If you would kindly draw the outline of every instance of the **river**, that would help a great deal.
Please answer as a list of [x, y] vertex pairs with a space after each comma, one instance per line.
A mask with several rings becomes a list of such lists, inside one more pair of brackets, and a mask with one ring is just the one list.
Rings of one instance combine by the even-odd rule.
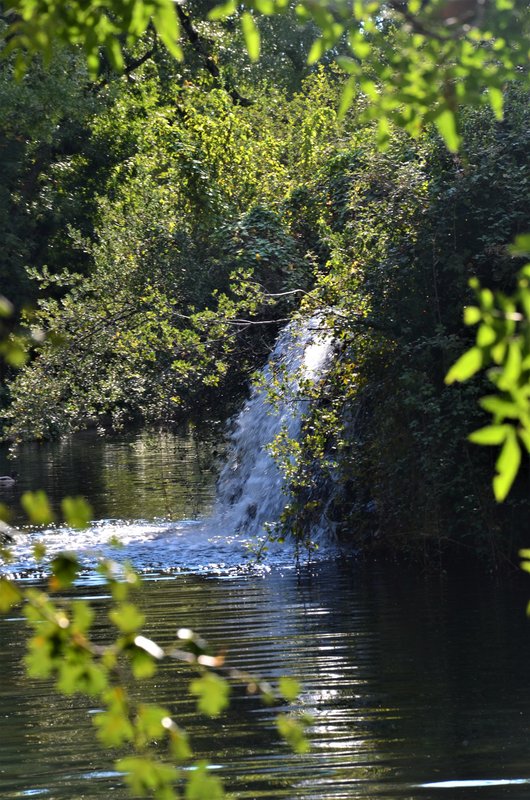
[[[314, 716], [310, 754], [294, 756], [274, 734], [273, 710], [261, 707], [255, 699], [236, 693], [229, 713], [213, 723], [196, 716], [186, 690], [189, 675], [181, 665], [167, 662], [142, 688], [143, 697], [166, 704], [190, 733], [197, 758], [207, 758], [235, 800], [309, 799], [388, 800], [451, 800], [530, 797], [530, 693], [528, 689], [530, 626], [524, 614], [530, 587], [522, 576], [500, 580], [463, 570], [450, 575], [341, 557], [324, 543], [312, 564], [294, 564], [292, 548], [272, 552], [260, 567], [250, 567], [242, 538], [225, 538], [206, 523], [216, 496], [211, 451], [216, 443], [186, 436], [136, 434], [111, 441], [88, 434], [53, 445], [25, 445], [15, 466], [20, 474], [16, 486], [0, 498], [14, 507], [23, 489], [46, 488], [56, 506], [61, 495], [84, 493], [92, 502], [97, 523], [85, 533], [31, 531], [18, 536], [76, 544], [86, 553], [86, 568], [75, 589], [76, 596], [91, 599], [100, 613], [103, 636], [107, 597], [91, 566], [96, 550], [105, 550], [108, 531], [125, 533], [127, 551], [145, 577], [140, 601], [147, 618], [146, 633], [164, 644], [171, 643], [179, 626], [198, 629], [216, 648], [226, 650], [230, 662], [271, 679], [290, 674], [303, 681], [300, 707]], [[27, 679], [20, 662], [25, 632], [18, 612], [0, 621], [0, 656], [2, 663], [0, 723], [0, 798], [40, 797], [50, 800], [75, 800], [128, 797], [107, 753], [98, 748], [90, 721], [95, 709], [85, 699], [56, 697], [48, 683]], [[26, 579], [35, 579], [21, 544], [21, 569]]]

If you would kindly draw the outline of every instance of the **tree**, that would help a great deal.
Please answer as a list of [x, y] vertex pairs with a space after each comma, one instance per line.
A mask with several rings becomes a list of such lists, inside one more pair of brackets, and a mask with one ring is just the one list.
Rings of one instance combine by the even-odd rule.
[[[346, 43], [350, 55], [338, 58], [349, 78], [343, 91], [342, 110], [346, 109], [359, 90], [366, 103], [366, 116], [378, 120], [380, 143], [388, 141], [390, 121], [395, 123], [417, 136], [424, 123], [435, 122], [451, 151], [456, 151], [460, 141], [457, 112], [460, 107], [489, 102], [497, 117], [502, 118], [503, 90], [506, 82], [528, 74], [528, 54], [529, 16], [527, 0], [498, 0], [484, 4], [476, 0], [375, 0], [371, 2], [344, 2], [302, 0], [295, 8], [302, 21], [312, 20], [321, 32], [309, 51], [309, 64]], [[141, 0], [132, 4], [126, 0], [99, 0], [89, 5], [79, 1], [54, 3], [44, 0], [10, 0], [5, 16], [8, 22], [6, 52], [16, 52], [18, 75], [22, 74], [34, 53], [43, 53], [48, 60], [56, 43], [78, 45], [85, 51], [91, 74], [96, 75], [100, 66], [101, 47], [116, 70], [124, 69], [123, 46], [132, 44], [152, 26], [170, 52], [177, 58], [183, 57], [179, 38], [183, 20], [173, 0]], [[290, 5], [284, 0], [250, 0], [243, 4], [229, 1], [210, 10], [209, 19], [218, 20], [237, 15], [250, 57], [256, 61], [260, 53], [260, 35], [256, 19], [259, 14], [274, 15], [286, 13]]]

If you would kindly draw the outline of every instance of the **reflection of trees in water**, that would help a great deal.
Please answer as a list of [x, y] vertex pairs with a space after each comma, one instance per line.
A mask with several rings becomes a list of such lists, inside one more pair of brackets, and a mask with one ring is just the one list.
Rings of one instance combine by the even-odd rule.
[[193, 433], [182, 435], [167, 433], [142, 433], [113, 438], [99, 436], [93, 431], [66, 438], [58, 442], [37, 444], [32, 443], [21, 445], [15, 465], [20, 476], [16, 488], [16, 497], [28, 490], [45, 489], [55, 509], [59, 509], [61, 499], [66, 495], [83, 495], [92, 505], [95, 518], [145, 519], [167, 516], [178, 519], [197, 516], [209, 509], [214, 491], [214, 473], [211, 468], [213, 441]]

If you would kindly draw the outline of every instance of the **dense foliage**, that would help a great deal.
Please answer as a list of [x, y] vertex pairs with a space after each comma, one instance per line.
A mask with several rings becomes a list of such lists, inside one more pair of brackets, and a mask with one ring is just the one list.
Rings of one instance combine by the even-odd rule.
[[332, 525], [361, 545], [406, 550], [454, 541], [492, 553], [511, 550], [505, 528], [519, 508], [496, 509], [486, 480], [490, 454], [470, 450], [464, 438], [480, 417], [475, 405], [481, 386], [446, 388], [442, 379], [465, 343], [460, 310], [469, 297], [468, 280], [472, 277], [506, 291], [518, 266], [506, 246], [528, 226], [528, 108], [524, 89], [510, 89], [505, 120], [499, 123], [488, 109], [469, 110], [462, 118], [463, 150], [456, 156], [449, 154], [436, 133], [428, 129], [416, 142], [395, 130], [386, 152], [379, 151], [376, 126], [363, 120], [363, 100], [341, 120], [337, 111], [343, 86], [341, 76], [331, 68], [314, 70], [297, 93], [244, 80], [244, 69], [237, 73], [239, 89], [253, 102], [239, 104], [209, 76], [177, 83], [168, 73], [181, 68], [156, 59], [138, 68], [133, 79], [107, 86], [82, 114], [86, 147], [50, 165], [41, 177], [38, 201], [53, 188], [56, 214], [62, 216], [62, 261], [31, 272], [42, 298], [23, 320], [49, 336], [37, 346], [31, 364], [11, 382], [11, 404], [6, 413], [10, 438], [50, 437], [90, 424], [117, 426], [135, 420], [167, 425], [193, 414], [220, 413], [220, 398], [231, 399], [263, 360], [281, 322], [301, 305], [305, 313], [324, 309], [337, 343], [337, 359], [325, 384], [307, 388], [314, 395], [315, 419], [309, 419], [297, 469], [285, 458], [295, 492], [285, 520], [304, 537], [317, 520]]

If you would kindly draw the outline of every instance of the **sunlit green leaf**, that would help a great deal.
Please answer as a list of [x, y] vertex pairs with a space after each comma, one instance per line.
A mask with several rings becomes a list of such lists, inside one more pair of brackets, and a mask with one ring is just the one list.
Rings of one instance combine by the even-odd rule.
[[484, 358], [482, 350], [477, 347], [473, 347], [464, 353], [450, 369], [446, 376], [445, 381], [448, 385], [457, 381], [462, 382], [467, 380], [479, 371], [482, 367], [484, 362]]
[[468, 438], [473, 443], [481, 445], [499, 445], [504, 442], [510, 429], [510, 425], [490, 425], [477, 430], [470, 434]]
[[523, 256], [530, 255], [530, 233], [522, 234], [517, 236], [513, 244], [509, 248], [512, 255], [519, 255]]
[[25, 492], [21, 498], [21, 504], [24, 510], [33, 524], [42, 525], [50, 524], [55, 519], [47, 496], [44, 491], [40, 490], [35, 492]]
[[306, 725], [301, 720], [285, 714], [281, 714], [277, 716], [276, 722], [279, 733], [287, 742], [293, 751], [300, 754], [308, 752], [310, 748], [310, 745], [306, 735]]
[[107, 677], [105, 669], [101, 666], [91, 662], [89, 655], [83, 663], [71, 663], [65, 660], [59, 665], [58, 674], [57, 687], [61, 693], [69, 695], [78, 693], [85, 694], [89, 696], [98, 696], [107, 687]]
[[260, 35], [252, 15], [250, 12], [246, 11], [241, 15], [241, 26], [247, 51], [251, 60], [256, 62], [259, 58], [260, 52]]
[[171, 753], [176, 760], [180, 762], [185, 761], [192, 757], [192, 752], [186, 732], [173, 723], [169, 728], [170, 746]]
[[152, 704], [141, 704], [138, 709], [136, 724], [138, 730], [142, 737], [143, 743], [148, 743], [158, 739], [165, 734], [166, 729], [163, 722], [170, 717], [169, 711], [163, 707]]
[[518, 435], [528, 453], [530, 453], [530, 431], [524, 428], [518, 428]]
[[[156, 673], [157, 667], [156, 661], [149, 653], [142, 649], [134, 646], [129, 652], [129, 656], [131, 661], [131, 667], [135, 678], [140, 680], [152, 677]], [[136, 637], [137, 639], [142, 637]]]
[[287, 701], [291, 701], [295, 700], [298, 696], [300, 692], [300, 685], [299, 681], [291, 677], [282, 677], [279, 681], [279, 689], [280, 693]]
[[208, 765], [204, 762], [199, 762], [194, 768], [189, 777], [185, 789], [185, 800], [222, 800], [225, 796], [221, 781], [218, 777], [208, 773]]
[[494, 328], [487, 324], [482, 323], [479, 327], [477, 334], [477, 346], [481, 349], [488, 347], [493, 344], [496, 340], [497, 336]]
[[465, 324], [470, 326], [476, 324], [481, 320], [482, 316], [481, 310], [475, 306], [468, 306], [464, 308], [464, 320]]
[[0, 612], [5, 613], [14, 605], [22, 599], [21, 593], [17, 586], [10, 580], [4, 578], [0, 578]]
[[28, 360], [28, 340], [13, 335], [1, 342], [0, 351], [5, 361], [11, 366], [18, 369], [24, 366]]
[[519, 469], [521, 454], [520, 448], [515, 431], [510, 429], [496, 463], [496, 469], [498, 474], [494, 477], [493, 484], [495, 497], [498, 502], [502, 502], [507, 496]]
[[503, 95], [502, 90], [496, 87], [490, 86], [488, 89], [488, 94], [490, 105], [492, 109], [497, 120], [501, 121], [503, 119], [504, 99]]
[[235, 13], [237, 9], [237, 4], [236, 0], [228, 0], [228, 2], [215, 6], [208, 14], [208, 18], [211, 20], [218, 20], [225, 19]]
[[123, 633], [127, 634], [136, 632], [145, 622], [145, 616], [133, 603], [123, 603], [109, 611], [109, 618]]
[[500, 389], [509, 389], [513, 384], [517, 382], [521, 374], [522, 355], [521, 350], [521, 342], [512, 340], [509, 344], [507, 357], [506, 357], [501, 378], [497, 381]]
[[157, 6], [153, 16], [153, 22], [158, 33], [162, 41], [170, 53], [178, 60], [182, 60], [183, 56], [182, 49], [178, 41], [180, 28], [174, 5], [170, 0], [158, 0]]
[[480, 406], [485, 410], [501, 419], [506, 418], [517, 419], [519, 416], [519, 410], [516, 404], [512, 401], [504, 399], [497, 395], [489, 395], [482, 398], [479, 402]]
[[339, 119], [343, 118], [351, 106], [356, 93], [356, 79], [351, 76], [346, 82], [343, 88], [338, 113]]
[[66, 523], [71, 527], [79, 529], [85, 528], [89, 523], [92, 516], [92, 509], [89, 503], [83, 497], [66, 497], [61, 502], [61, 507]]
[[[133, 794], [141, 797], [152, 794], [160, 797], [159, 790], [171, 787], [171, 784], [178, 778], [178, 772], [176, 768], [151, 758], [138, 756], [131, 756], [119, 760], [116, 764], [116, 768], [125, 774], [125, 780], [130, 787]], [[169, 795], [166, 791], [165, 797], [176, 797], [173, 791]]]
[[452, 152], [457, 152], [460, 144], [460, 137], [457, 131], [456, 118], [455, 113], [451, 110], [447, 108], [438, 113], [434, 120], [437, 127], [445, 142], [448, 149]]
[[110, 709], [109, 711], [101, 712], [93, 716], [92, 721], [95, 726], [98, 730], [98, 739], [105, 745], [111, 747], [119, 746], [133, 740], [134, 736], [134, 730], [131, 723], [126, 715], [119, 709]]
[[327, 48], [326, 44], [323, 38], [318, 38], [313, 44], [310, 50], [308, 57], [308, 64], [313, 64], [320, 59], [322, 55], [326, 52]]
[[8, 299], [1, 295], [0, 296], [0, 317], [6, 318], [11, 316], [13, 312], [14, 308], [12, 304]]
[[201, 677], [192, 681], [190, 685], [190, 693], [197, 697], [197, 704], [198, 710], [207, 715], [213, 717], [217, 717], [228, 705], [228, 700], [230, 689], [228, 682], [214, 673], [208, 672]]

